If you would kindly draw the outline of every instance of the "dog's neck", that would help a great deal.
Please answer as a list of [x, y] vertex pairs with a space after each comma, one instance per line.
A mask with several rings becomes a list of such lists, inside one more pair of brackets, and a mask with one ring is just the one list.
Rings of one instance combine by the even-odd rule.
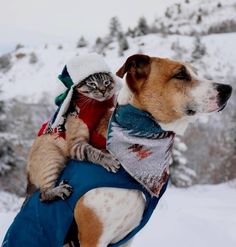
[[[189, 117], [187, 116], [180, 119], [170, 123], [163, 123], [159, 121], [158, 122], [158, 123], [164, 131], [171, 131], [179, 135], [183, 135], [189, 124], [190, 123], [196, 120], [195, 119], [193, 116]], [[124, 105], [129, 104], [141, 110], [145, 110], [140, 103], [133, 95], [126, 83], [124, 83], [122, 88], [119, 93], [117, 101], [118, 101], [119, 105]]]

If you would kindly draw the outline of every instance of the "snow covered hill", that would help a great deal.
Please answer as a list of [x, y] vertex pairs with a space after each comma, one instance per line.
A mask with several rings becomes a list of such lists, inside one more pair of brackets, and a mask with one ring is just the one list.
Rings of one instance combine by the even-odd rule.
[[[132, 247], [154, 246], [177, 247], [223, 247], [236, 247], [236, 236], [235, 232], [236, 226], [236, 198], [235, 194], [236, 188], [236, 181], [232, 181], [231, 183], [212, 186], [197, 186], [187, 189], [183, 189], [169, 188], [160, 202], [150, 221], [134, 240]], [[15, 198], [13, 199], [8, 195], [0, 193], [0, 244], [7, 229], [11, 223], [17, 211], [16, 209], [20, 204]], [[6, 209], [6, 201], [11, 202], [11, 207]]]
[[[19, 209], [23, 199], [11, 194], [1, 191], [4, 190], [23, 195], [25, 190], [25, 165], [28, 149], [39, 127], [53, 112], [54, 99], [62, 85], [57, 78], [65, 64], [72, 56], [95, 51], [100, 52], [115, 73], [129, 55], [137, 53], [144, 53], [153, 56], [167, 57], [189, 62], [197, 68], [200, 75], [218, 82], [228, 83], [236, 88], [236, 0], [172, 0], [173, 4], [145, 30], [137, 35], [135, 28], [123, 33], [128, 42], [128, 49], [120, 52], [120, 45], [116, 38], [110, 36], [102, 37], [96, 41], [85, 42], [78, 49], [78, 43], [74, 42], [68, 43], [46, 44], [36, 47], [18, 45], [15, 50], [0, 57], [0, 134], [5, 135], [9, 145], [3, 140], [0, 144], [1, 152], [5, 147], [7, 155], [14, 153], [22, 162], [17, 162], [13, 159], [7, 171], [0, 176], [0, 242], [16, 213]], [[179, 189], [172, 187], [168, 190], [147, 227], [134, 241], [133, 247], [153, 246], [178, 247], [236, 247], [236, 198], [235, 194], [236, 180], [226, 184], [197, 186], [187, 189]], [[195, 184], [221, 183], [236, 178], [236, 143], [235, 139], [236, 131], [236, 92], [235, 89], [228, 105], [222, 114], [212, 114], [210, 118], [204, 117], [190, 127], [185, 135], [179, 142], [186, 146], [186, 150], [178, 155], [185, 160], [186, 166], [179, 170], [181, 174], [188, 169], [193, 171], [194, 176], [188, 185]], [[0, 167], [2, 160], [6, 161], [4, 154], [0, 152]], [[9, 137], [14, 135], [14, 143]]]
[[[69, 58], [76, 54], [81, 54], [93, 51], [93, 46], [82, 48], [75, 48], [75, 44], [65, 44], [61, 50], [55, 45], [48, 45], [47, 48], [43, 47], [36, 48], [22, 48], [12, 52], [9, 56], [11, 66], [9, 70], [0, 74], [0, 85], [6, 99], [17, 98], [23, 99], [29, 102], [39, 102], [46, 96], [55, 96], [58, 91], [57, 89], [61, 84], [57, 80], [57, 76], [61, 71], [63, 67]], [[130, 49], [124, 52], [124, 57], [118, 57], [117, 52], [117, 43], [113, 42], [107, 47], [105, 59], [112, 68], [114, 72], [118, 69], [129, 55], [136, 53], [143, 53], [155, 56], [167, 57], [184, 60], [190, 62], [193, 60], [192, 56], [197, 42], [196, 38], [182, 35], [171, 35], [167, 36], [160, 34], [150, 34], [142, 37], [132, 38], [128, 39]], [[229, 75], [236, 76], [236, 50], [233, 48], [236, 43], [236, 33], [229, 33], [227, 34], [217, 34], [205, 36], [201, 39], [201, 45], [205, 47], [205, 52], [199, 61], [193, 61], [201, 74], [223, 79]], [[35, 54], [37, 61], [33, 63], [30, 61], [32, 54]], [[53, 104], [53, 97], [51, 100]]]
[[199, 34], [204, 35], [213, 33], [236, 32], [236, 0], [227, 0], [223, 1], [219, 0], [185, 0], [183, 1], [179, 1], [172, 5], [167, 8], [163, 17], [157, 18], [155, 23], [157, 27], [157, 29], [167, 33], [187, 35], [194, 35]]
[[[6, 56], [8, 60], [8, 66], [0, 71], [0, 88], [2, 92], [0, 96], [11, 105], [7, 107], [11, 109], [7, 115], [7, 122], [15, 125], [8, 130], [19, 136], [19, 143], [22, 139], [32, 140], [39, 127], [50, 115], [53, 110], [55, 97], [58, 93], [58, 88], [61, 88], [61, 83], [57, 78], [68, 59], [74, 55], [93, 51], [97, 48], [92, 44], [82, 48], [76, 48], [75, 42], [70, 44], [41, 46], [36, 48], [27, 47], [19, 48]], [[129, 49], [122, 52], [124, 56], [119, 56], [119, 44], [115, 40], [109, 43], [103, 50], [103, 54], [107, 62], [111, 67], [113, 72], [116, 72], [128, 56], [137, 53], [144, 53], [153, 56], [167, 57], [190, 62], [197, 68], [200, 75], [213, 79], [218, 82], [228, 83], [234, 86], [236, 82], [236, 49], [234, 49], [236, 42], [236, 33], [224, 33], [222, 34], [213, 34], [200, 37], [178, 35], [150, 34], [134, 38], [128, 37]], [[236, 174], [236, 170], [234, 164], [235, 156], [233, 135], [235, 129], [234, 124], [236, 99], [232, 97], [227, 108], [224, 110], [223, 114], [215, 114], [209, 118], [203, 118], [202, 123], [193, 125], [185, 135], [184, 140], [189, 150], [186, 154], [189, 167], [193, 168], [197, 175], [193, 183], [218, 183], [234, 178]], [[7, 182], [9, 178], [6, 176], [0, 183], [4, 188], [9, 187]], [[26, 179], [19, 176], [23, 184]], [[23, 167], [21, 167], [21, 174], [25, 173]], [[23, 158], [25, 159], [26, 148], [25, 147]], [[214, 155], [209, 155], [212, 151]]]

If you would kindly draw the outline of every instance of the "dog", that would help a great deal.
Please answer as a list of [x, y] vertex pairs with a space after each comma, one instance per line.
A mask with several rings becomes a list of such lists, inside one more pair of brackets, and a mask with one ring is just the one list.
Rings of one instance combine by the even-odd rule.
[[[195, 70], [189, 64], [164, 58], [154, 57], [150, 57], [146, 55], [137, 54], [129, 57], [121, 68], [117, 71], [117, 75], [122, 78], [126, 75], [124, 85], [118, 97], [118, 104], [122, 105], [129, 104], [139, 109], [150, 113], [155, 120], [159, 123], [163, 130], [175, 132], [177, 134], [183, 134], [189, 123], [197, 118], [200, 114], [216, 112], [223, 110], [227, 103], [232, 91], [232, 86], [199, 78]], [[75, 221], [78, 227], [78, 237], [81, 247], [105, 247], [122, 239], [140, 224], [145, 208], [145, 200], [143, 195], [140, 191], [114, 188], [97, 188], [88, 192], [78, 200], [74, 212]], [[131, 245], [132, 239], [121, 246], [126, 247]]]

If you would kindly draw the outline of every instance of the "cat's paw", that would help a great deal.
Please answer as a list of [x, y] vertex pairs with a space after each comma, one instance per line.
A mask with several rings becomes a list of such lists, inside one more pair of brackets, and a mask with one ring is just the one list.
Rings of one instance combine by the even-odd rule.
[[73, 189], [68, 183], [66, 180], [62, 180], [59, 185], [53, 188], [50, 188], [41, 192], [40, 199], [41, 202], [46, 202], [55, 200], [59, 198], [63, 200], [65, 200], [70, 196], [73, 191]]
[[119, 169], [121, 164], [120, 163], [112, 154], [106, 153], [108, 154], [105, 154], [102, 160], [102, 166], [109, 171], [110, 171], [114, 173], [116, 173]]
[[73, 192], [73, 188], [68, 184], [68, 181], [64, 180], [63, 179], [55, 189], [57, 189], [56, 196], [62, 199], [62, 200], [66, 200], [71, 194]]

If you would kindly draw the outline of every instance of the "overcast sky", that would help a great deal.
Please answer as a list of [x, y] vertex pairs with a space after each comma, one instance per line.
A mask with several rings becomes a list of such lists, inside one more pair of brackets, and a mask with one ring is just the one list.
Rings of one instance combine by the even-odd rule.
[[0, 53], [10, 50], [18, 43], [34, 45], [48, 42], [52, 43], [62, 43], [68, 41], [76, 40], [82, 35], [90, 39], [100, 35], [104, 35], [107, 30], [109, 19], [113, 16], [118, 16], [124, 28], [135, 25], [139, 16], [144, 16], [151, 22], [155, 17], [163, 13], [166, 6], [171, 2], [177, 0], [0, 0]]

